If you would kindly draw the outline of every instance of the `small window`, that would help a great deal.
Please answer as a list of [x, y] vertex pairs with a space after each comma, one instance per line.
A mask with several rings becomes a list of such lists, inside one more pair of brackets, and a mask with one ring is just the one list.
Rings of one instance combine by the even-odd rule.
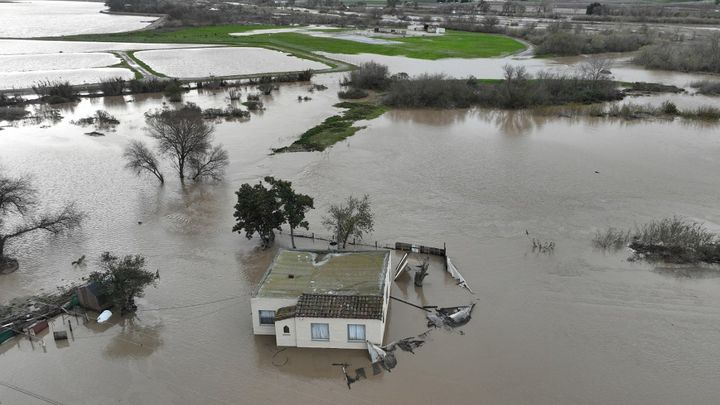
[[365, 325], [357, 324], [348, 324], [347, 329], [348, 327], [348, 341], [366, 341], [365, 332]]
[[329, 325], [326, 323], [311, 323], [311, 339], [319, 341], [329, 341]]
[[275, 322], [275, 311], [267, 310], [260, 310], [259, 313], [259, 323], [262, 325], [273, 325]]
[[284, 334], [288, 334], [290, 333], [290, 329], [288, 325], [285, 325], [283, 328], [283, 332]]

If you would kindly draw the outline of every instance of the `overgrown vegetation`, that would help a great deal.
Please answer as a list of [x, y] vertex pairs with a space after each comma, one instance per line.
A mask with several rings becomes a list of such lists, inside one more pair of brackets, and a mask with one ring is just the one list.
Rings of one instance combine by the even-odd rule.
[[664, 118], [668, 119], [679, 118], [690, 120], [711, 121], [720, 121], [720, 108], [709, 106], [702, 106], [694, 108], [682, 109], [678, 108], [673, 102], [665, 101], [659, 105], [631, 103], [613, 104], [606, 106], [601, 105], [549, 107], [536, 111], [539, 113], [553, 116], [568, 117], [585, 116], [619, 118], [629, 120], [655, 118]]
[[150, 78], [146, 79], [134, 79], [129, 81], [128, 84], [131, 93], [137, 94], [138, 93], [156, 93], [163, 92], [168, 85], [168, 81], [155, 78]]
[[50, 104], [54, 104], [71, 102], [79, 100], [78, 91], [67, 81], [59, 81], [43, 80], [35, 83], [32, 87], [33, 91], [41, 98], [41, 100]]
[[650, 261], [660, 261], [672, 263], [720, 263], [720, 240], [717, 234], [709, 231], [703, 224], [680, 217], [673, 217], [654, 221], [637, 227], [633, 230], [622, 230], [611, 228], [604, 232], [598, 232], [592, 241], [595, 246], [604, 249], [619, 249], [626, 246], [630, 247], [635, 253], [635, 259], [642, 259]]
[[691, 83], [691, 87], [696, 89], [699, 94], [711, 96], [720, 96], [720, 82], [716, 81], [702, 80], [704, 81], [699, 81]]
[[335, 104], [335, 107], [348, 109], [340, 115], [336, 115], [327, 119], [320, 124], [308, 130], [301, 135], [299, 139], [289, 146], [272, 150], [276, 153], [304, 151], [323, 151], [328, 147], [351, 136], [363, 127], [352, 126], [356, 121], [373, 119], [383, 114], [386, 110], [384, 107], [368, 103], [346, 102]]
[[28, 112], [24, 106], [18, 106], [15, 105], [11, 106], [0, 106], [0, 121], [14, 121], [19, 120], [27, 116]]
[[535, 50], [536, 55], [568, 55], [591, 54], [611, 52], [626, 52], [638, 50], [643, 46], [652, 43], [653, 39], [648, 30], [641, 32], [634, 32], [628, 29], [624, 30], [608, 30], [597, 32], [584, 32], [581, 25], [574, 25], [567, 22], [550, 24], [546, 30], [536, 30], [526, 36], [529, 41], [536, 45]]
[[72, 121], [73, 124], [83, 126], [94, 125], [98, 129], [109, 129], [114, 127], [120, 123], [120, 121], [112, 115], [106, 111], [102, 110], [97, 110], [95, 114], [91, 116]]
[[100, 262], [100, 270], [91, 272], [87, 280], [98, 284], [102, 295], [108, 296], [114, 305], [121, 309], [121, 314], [134, 311], [138, 308], [135, 304], [135, 298], [142, 297], [147, 286], [156, 285], [160, 273], [154, 273], [145, 269], [145, 258], [139, 255], [132, 256], [128, 255], [121, 258], [106, 252], [101, 255]]
[[708, 38], [694, 41], [656, 44], [643, 48], [633, 60], [633, 62], [649, 69], [656, 69], [692, 72], [720, 73], [720, 33]]
[[114, 77], [116, 78], [102, 79], [99, 85], [101, 93], [106, 96], [118, 96], [123, 94], [125, 89], [126, 82], [123, 78], [119, 77]]

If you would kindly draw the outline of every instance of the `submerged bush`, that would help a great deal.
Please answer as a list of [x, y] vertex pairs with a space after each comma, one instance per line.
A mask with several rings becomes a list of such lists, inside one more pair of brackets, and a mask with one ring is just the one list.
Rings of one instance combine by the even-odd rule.
[[129, 81], [129, 88], [132, 93], [156, 93], [163, 92], [168, 84], [168, 80], [162, 80], [155, 78], [150, 78], [148, 79], [134, 79]]
[[593, 239], [593, 245], [605, 249], [618, 249], [624, 246], [630, 241], [629, 246], [635, 253], [635, 258], [640, 258], [652, 261], [663, 261], [673, 263], [693, 263], [697, 262], [714, 263], [720, 263], [720, 241], [717, 235], [711, 232], [702, 224], [679, 217], [673, 217], [658, 220], [636, 227], [634, 231], [626, 231], [610, 228], [604, 232], [598, 232]]
[[35, 83], [32, 87], [33, 90], [42, 100], [51, 104], [62, 103], [74, 101], [79, 99], [77, 91], [74, 88], [68, 81], [59, 81], [44, 80]]
[[699, 81], [691, 83], [691, 87], [695, 88], [699, 94], [707, 95], [712, 96], [716, 96], [720, 95], [720, 82], [704, 80], [705, 81]]
[[115, 96], [122, 95], [124, 91], [126, 82], [123, 78], [119, 77], [114, 78], [106, 79], [101, 80], [100, 85], [100, 89], [104, 96]]
[[626, 246], [630, 239], [630, 230], [623, 230], [610, 227], [605, 232], [597, 231], [592, 241], [593, 245], [598, 248], [609, 250], [611, 249], [618, 250]]
[[390, 79], [389, 70], [387, 66], [379, 64], [375, 62], [367, 62], [362, 64], [355, 70], [351, 72], [347, 80], [354, 88], [366, 90], [383, 90], [387, 88], [390, 83]]
[[24, 106], [0, 106], [0, 121], [12, 121], [19, 120], [25, 117], [28, 113]]
[[106, 111], [102, 110], [97, 110], [95, 114], [91, 116], [83, 118], [77, 120], [72, 122], [73, 124], [82, 126], [93, 125], [97, 128], [102, 129], [107, 129], [115, 126], [121, 123], [115, 117]]

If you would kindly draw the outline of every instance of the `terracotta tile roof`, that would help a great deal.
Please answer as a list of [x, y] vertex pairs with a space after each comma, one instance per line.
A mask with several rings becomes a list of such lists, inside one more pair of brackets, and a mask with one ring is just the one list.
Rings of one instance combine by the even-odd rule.
[[295, 308], [295, 317], [322, 318], [368, 319], [382, 319], [383, 305], [383, 297], [375, 295], [344, 295], [322, 294], [304, 294], [300, 296], [296, 307], [286, 307], [280, 309], [291, 308]]

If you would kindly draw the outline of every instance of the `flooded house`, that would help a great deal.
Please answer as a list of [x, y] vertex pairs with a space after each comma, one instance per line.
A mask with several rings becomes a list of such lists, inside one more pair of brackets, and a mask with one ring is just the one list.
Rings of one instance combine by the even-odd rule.
[[384, 337], [390, 292], [390, 253], [385, 251], [330, 252], [324, 251], [301, 251], [281, 250], [263, 277], [251, 301], [253, 332], [258, 335], [275, 335], [277, 346], [358, 349], [366, 349], [366, 341], [381, 345]]

